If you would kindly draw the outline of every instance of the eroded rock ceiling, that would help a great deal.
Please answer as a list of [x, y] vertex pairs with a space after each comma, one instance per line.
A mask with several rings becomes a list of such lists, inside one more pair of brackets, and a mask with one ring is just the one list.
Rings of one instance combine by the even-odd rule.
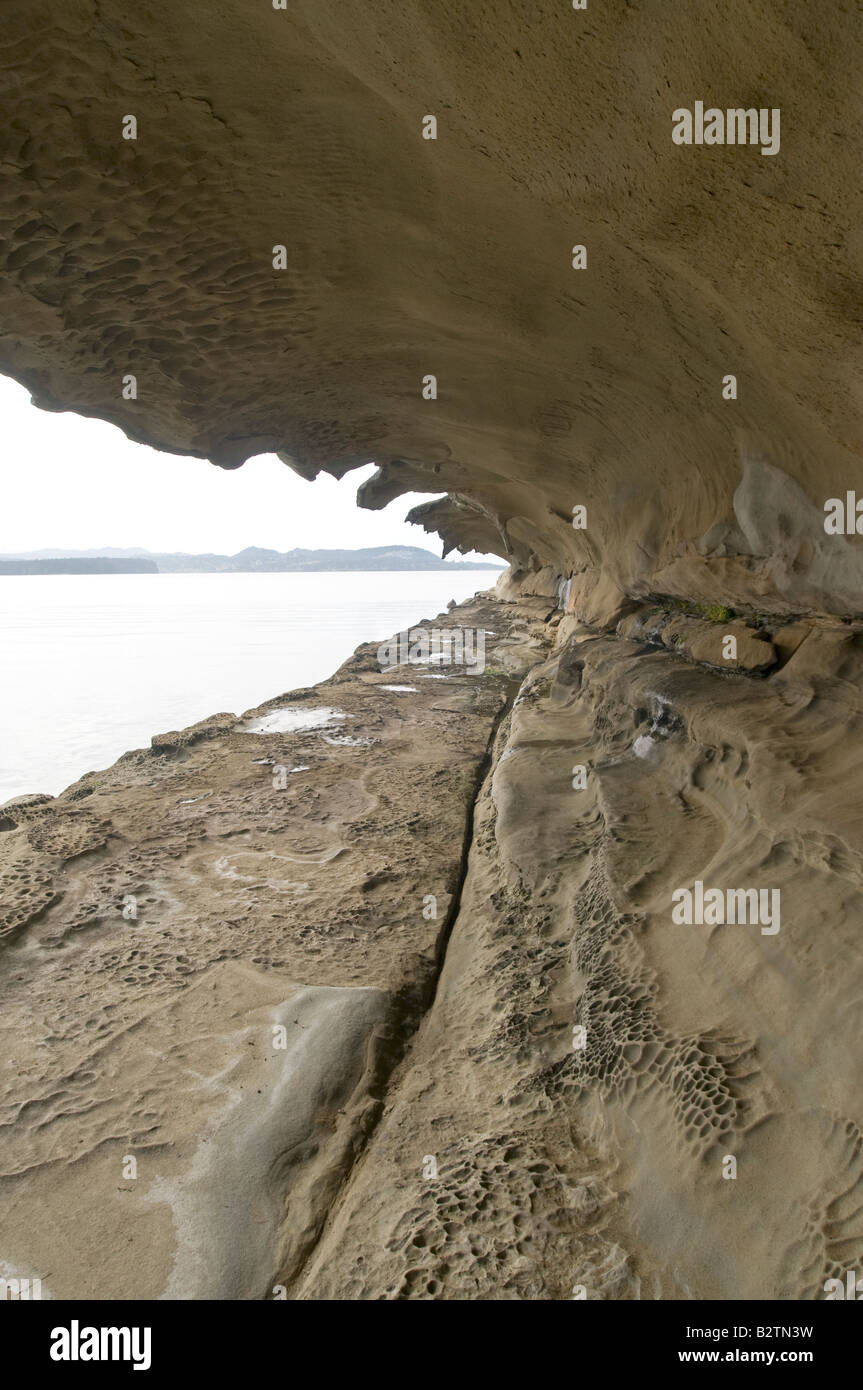
[[[519, 571], [583, 575], [570, 601], [607, 616], [627, 597], [668, 594], [789, 611], [856, 613], [863, 593], [860, 540], [824, 534], [823, 503], [859, 482], [863, 449], [860, 329], [860, 5], [799, 0], [734, 0], [720, 6], [619, 1], [575, 11], [567, 0], [539, 0], [529, 7], [478, 0], [294, 0], [283, 10], [264, 0], [231, 3], [7, 0], [2, 15], [3, 164], [0, 368], [29, 386], [38, 405], [105, 417], [137, 440], [229, 467], [271, 450], [307, 477], [378, 462], [359, 500], [373, 508], [410, 489], [451, 496], [421, 509], [421, 520], [450, 546], [507, 553]], [[781, 110], [781, 149], [767, 158], [758, 145], [684, 146], [672, 142], [672, 111], [696, 103]], [[587, 529], [572, 528], [573, 505], [587, 506]], [[573, 269], [573, 246], [586, 247], [587, 268]], [[136, 377], [137, 399], [123, 399], [123, 377]], [[737, 377], [737, 399], [722, 398], [726, 375]], [[437, 118], [437, 139], [422, 138], [426, 115]], [[137, 119], [137, 139], [122, 138], [127, 115]], [[437, 399], [423, 397], [423, 379], [436, 377]], [[275, 246], [285, 247], [285, 270], [273, 268]]]

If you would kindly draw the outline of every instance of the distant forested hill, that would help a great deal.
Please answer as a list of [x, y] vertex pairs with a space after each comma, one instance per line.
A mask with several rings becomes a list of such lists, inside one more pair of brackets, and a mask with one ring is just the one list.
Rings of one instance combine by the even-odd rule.
[[350, 550], [346, 549], [316, 550], [294, 549], [285, 553], [251, 546], [233, 556], [213, 555], [153, 554], [160, 572], [199, 571], [227, 572], [252, 571], [294, 572], [303, 571], [435, 570], [498, 569], [502, 567], [496, 562], [485, 564], [444, 561], [432, 552], [419, 547], [392, 546]]

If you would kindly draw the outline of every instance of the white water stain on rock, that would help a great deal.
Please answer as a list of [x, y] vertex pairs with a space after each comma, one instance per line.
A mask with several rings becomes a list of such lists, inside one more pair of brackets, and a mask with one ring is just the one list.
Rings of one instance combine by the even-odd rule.
[[633, 743], [632, 751], [638, 757], [642, 759], [649, 758], [656, 746], [655, 740], [648, 735], [640, 735]]
[[324, 735], [322, 740], [331, 746], [338, 747], [368, 747], [380, 740], [371, 737], [342, 735], [334, 735], [332, 736]]
[[302, 708], [292, 707], [285, 707], [270, 712], [249, 722], [242, 731], [259, 734], [282, 733], [290, 733], [327, 727], [348, 717], [344, 712], [333, 707]]
[[339, 845], [325, 847], [294, 855], [280, 855], [270, 851], [263, 852], [254, 850], [241, 851], [229, 856], [223, 856], [214, 861], [214, 868], [219, 877], [256, 886], [266, 886], [276, 891], [300, 895], [308, 890], [309, 883], [296, 881], [292, 876], [298, 865], [302, 868], [319, 867], [330, 862], [342, 853], [343, 847]]
[[[273, 767], [280, 766], [276, 763], [276, 759], [272, 757], [263, 758], [252, 760], [252, 765], [260, 765]], [[308, 770], [310, 765], [299, 765], [294, 767], [283, 769], [289, 774], [300, 772]]]
[[387, 684], [382, 686], [379, 688], [395, 693], [418, 693], [418, 688], [413, 686], [403, 685], [391, 685]]

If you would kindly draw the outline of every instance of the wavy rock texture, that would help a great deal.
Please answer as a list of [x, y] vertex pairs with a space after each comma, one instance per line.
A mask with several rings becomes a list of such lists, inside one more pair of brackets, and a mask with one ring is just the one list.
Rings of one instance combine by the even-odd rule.
[[[765, 681], [714, 673], [654, 647], [585, 632], [530, 672], [499, 736], [495, 766], [478, 802], [468, 875], [434, 1006], [391, 1087], [392, 1098], [296, 1294], [300, 1297], [569, 1298], [578, 1286], [589, 1299], [811, 1299], [863, 1258], [863, 1090], [854, 1050], [860, 1022], [858, 936], [863, 887], [858, 780], [859, 697], [860, 637], [813, 634], [785, 669]], [[675, 925], [671, 918], [672, 892], [698, 878], [707, 884], [772, 885], [780, 890], [783, 916], [775, 936], [749, 924]], [[425, 1154], [437, 1157], [438, 1180], [421, 1180]], [[585, 790], [572, 788], [573, 764], [590, 769]], [[585, 1029], [586, 1046], [574, 1048], [573, 1026]], [[722, 1175], [729, 1157], [738, 1161], [736, 1180]]]
[[[377, 508], [407, 490], [442, 495], [414, 512], [448, 547], [497, 551], [512, 561], [496, 597], [461, 611], [500, 637], [486, 677], [454, 676], [440, 698], [382, 691], [371, 654], [313, 695], [381, 745], [331, 745], [325, 765], [275, 806], [252, 767], [252, 734], [224, 721], [169, 734], [58, 800], [3, 809], [4, 1015], [28, 1042], [21, 1081], [8, 1083], [3, 1267], [46, 1276], [66, 1251], [55, 1285], [64, 1294], [326, 1298], [601, 1298], [810, 1298], [863, 1260], [863, 1096], [857, 1063], [863, 844], [859, 806], [861, 539], [825, 533], [824, 502], [860, 485], [863, 445], [859, 217], [861, 18], [857, 7], [789, 0], [529, 7], [450, 0], [297, 0], [284, 12], [267, 5], [6, 1], [0, 47], [4, 91], [0, 367], [27, 384], [40, 405], [108, 418], [134, 438], [230, 467], [270, 450], [307, 478], [378, 462], [358, 501]], [[671, 112], [697, 102], [781, 110], [781, 150], [673, 145]], [[674, 923], [672, 894], [695, 883], [781, 892], [782, 928]], [[106, 917], [137, 884], [159, 930], [133, 951]], [[282, 1019], [298, 1028], [277, 1074], [245, 1045]], [[154, 1161], [147, 1196], [119, 1193], [115, 1166], [131, 1145]], [[243, 1136], [246, 1176], [225, 1208], [205, 1144], [215, 1136], [229, 1177]], [[424, 921], [413, 898], [442, 881], [445, 924]], [[104, 1255], [122, 1221], [134, 1258]], [[572, 269], [573, 245], [587, 247], [587, 270]], [[137, 140], [120, 138], [125, 115], [137, 117]]]

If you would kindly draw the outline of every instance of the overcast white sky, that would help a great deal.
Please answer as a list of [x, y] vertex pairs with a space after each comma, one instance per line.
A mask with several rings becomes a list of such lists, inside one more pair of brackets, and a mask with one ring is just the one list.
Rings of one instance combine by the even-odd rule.
[[325, 475], [308, 484], [273, 455], [262, 455], [229, 472], [202, 460], [164, 454], [130, 441], [117, 427], [70, 413], [55, 414], [32, 407], [28, 392], [13, 380], [0, 376], [0, 416], [4, 457], [0, 482], [0, 554], [60, 547], [77, 550], [107, 547], [232, 554], [251, 545], [286, 551], [295, 548], [356, 548], [396, 544], [418, 545], [441, 555], [440, 539], [404, 522], [406, 511], [431, 495], [407, 494], [376, 513], [359, 509], [354, 501], [359, 484], [373, 472], [373, 466], [349, 473], [340, 483]]

